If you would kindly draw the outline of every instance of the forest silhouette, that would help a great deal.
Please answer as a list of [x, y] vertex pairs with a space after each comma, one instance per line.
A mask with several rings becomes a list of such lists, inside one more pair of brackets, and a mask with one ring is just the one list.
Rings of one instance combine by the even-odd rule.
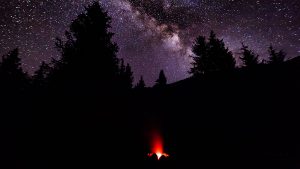
[[[123, 59], [117, 58], [118, 46], [112, 40], [113, 34], [110, 30], [111, 18], [98, 2], [94, 2], [71, 23], [63, 38], [57, 38], [55, 45], [62, 57], [53, 60], [49, 63], [43, 62], [38, 70], [31, 76], [23, 71], [18, 48], [3, 56], [0, 65], [0, 81], [1, 157], [0, 168], [28, 168], [32, 169], [63, 168], [205, 168], [299, 168], [299, 142], [298, 133], [300, 128], [298, 119], [300, 86], [300, 56], [287, 60], [286, 55], [282, 50], [276, 50], [271, 44], [268, 50], [269, 58], [264, 60], [244, 43], [241, 44], [241, 55], [239, 59], [243, 64], [238, 68], [236, 59], [223, 41], [212, 31], [208, 38], [202, 36], [196, 37], [192, 49], [193, 54], [189, 78], [170, 84], [162, 69], [153, 87], [147, 87], [142, 75], [135, 85], [131, 66]], [[155, 157], [147, 157], [149, 150], [145, 134], [149, 126], [156, 126], [164, 134], [165, 148], [170, 157], [157, 161]]]

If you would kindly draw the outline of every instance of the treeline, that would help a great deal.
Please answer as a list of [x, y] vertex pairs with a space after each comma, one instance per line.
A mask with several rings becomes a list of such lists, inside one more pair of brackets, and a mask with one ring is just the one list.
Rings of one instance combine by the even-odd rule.
[[[132, 71], [130, 65], [123, 60], [117, 57], [118, 48], [117, 44], [112, 42], [113, 33], [109, 31], [111, 24], [111, 19], [98, 2], [96, 2], [91, 5], [71, 23], [69, 30], [65, 32], [64, 40], [57, 38], [55, 45], [61, 55], [60, 59], [54, 59], [49, 63], [42, 62], [40, 68], [35, 72], [33, 76], [30, 76], [22, 70], [18, 49], [12, 51], [2, 57], [2, 61], [0, 65], [0, 84], [5, 93], [33, 91], [37, 93], [50, 92], [69, 94], [73, 93], [93, 95], [126, 92], [133, 88], [142, 89], [147, 87], [142, 76], [137, 84], [133, 85], [134, 80]], [[232, 52], [227, 48], [222, 40], [217, 38], [216, 34], [212, 31], [208, 38], [201, 36], [197, 37], [192, 48], [193, 54], [191, 57], [193, 58], [192, 67], [189, 72], [193, 77], [203, 76], [216, 72], [228, 72], [238, 69], [242, 69], [236, 67], [237, 64]], [[280, 65], [286, 61], [286, 54], [282, 51], [277, 51], [271, 45], [268, 50], [269, 56], [269, 60], [264, 60], [246, 45], [242, 43], [240, 60], [243, 64], [243, 68], [251, 69], [263, 65]], [[167, 79], [162, 69], [154, 87], [163, 87], [167, 85]]]
[[[234, 57], [232, 52], [226, 47], [224, 42], [216, 37], [216, 34], [212, 31], [208, 39], [206, 37], [202, 36], [197, 37], [194, 43], [192, 50], [194, 55], [192, 56], [193, 60], [192, 67], [190, 73], [195, 76], [202, 75], [213, 72], [227, 72], [232, 70], [237, 69], [236, 64], [236, 60]], [[254, 68], [260, 65], [264, 65], [268, 64], [273, 65], [280, 65], [286, 61], [286, 53], [283, 52], [283, 50], [277, 51], [271, 44], [268, 50], [269, 55], [269, 59], [267, 60], [262, 59], [262, 58], [247, 46], [243, 43], [242, 43], [240, 60], [242, 61], [242, 68]]]

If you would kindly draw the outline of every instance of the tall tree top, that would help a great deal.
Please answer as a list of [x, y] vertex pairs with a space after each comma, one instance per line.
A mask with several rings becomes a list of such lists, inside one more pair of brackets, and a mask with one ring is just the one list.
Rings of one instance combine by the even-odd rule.
[[156, 81], [156, 85], [155, 86], [161, 87], [166, 85], [167, 83], [167, 79], [165, 75], [163, 70], [161, 70], [159, 74], [159, 77]]
[[6, 55], [2, 56], [2, 59], [1, 68], [7, 70], [21, 70], [21, 61], [20, 63], [21, 59], [19, 57], [19, 49], [17, 48], [11, 51]]
[[13, 90], [17, 89], [16, 91], [19, 89], [24, 90], [22, 89], [26, 88], [29, 83], [29, 81], [27, 73], [24, 72], [21, 66], [21, 60], [19, 56], [19, 51], [18, 49], [14, 49], [6, 55], [5, 54], [2, 58], [2, 62], [0, 64], [0, 79], [1, 83], [0, 86], [5, 86], [9, 89], [13, 89]]
[[269, 53], [269, 64], [280, 64], [284, 62], [286, 57], [286, 53], [281, 50], [278, 52], [277, 51], [271, 44], [268, 51]]
[[232, 53], [229, 50], [225, 45], [225, 44], [222, 39], [218, 39], [213, 31], [211, 31], [210, 35], [207, 41], [204, 36], [200, 36], [196, 38], [194, 45], [192, 50], [194, 55], [192, 55], [193, 60], [192, 67], [189, 73], [193, 74], [194, 76], [196, 75], [200, 75], [205, 74], [210, 72], [221, 71], [229, 71], [235, 68], [235, 63], [236, 63]]
[[146, 87], [144, 86], [146, 86], [144, 81], [143, 76], [141, 76], [139, 81], [136, 86], [137, 89], [142, 89]]
[[239, 58], [242, 60], [245, 67], [252, 67], [259, 64], [258, 57], [260, 56], [256, 54], [251, 50], [243, 43], [242, 44], [242, 49], [241, 47], [242, 52], [242, 56]]
[[85, 11], [78, 16], [71, 24], [69, 30], [65, 33], [66, 38], [65, 42], [59, 39], [57, 40], [56, 44], [62, 55], [62, 59], [54, 64], [58, 69], [57, 73], [61, 80], [74, 86], [77, 84], [79, 88], [84, 85], [88, 85], [100, 88], [100, 86], [112, 87], [117, 83], [120, 70], [119, 67], [119, 60], [116, 55], [118, 51], [118, 47], [116, 43], [112, 42], [112, 38], [113, 34], [109, 30], [111, 22], [111, 19], [98, 2], [94, 2], [93, 4], [85, 8]]

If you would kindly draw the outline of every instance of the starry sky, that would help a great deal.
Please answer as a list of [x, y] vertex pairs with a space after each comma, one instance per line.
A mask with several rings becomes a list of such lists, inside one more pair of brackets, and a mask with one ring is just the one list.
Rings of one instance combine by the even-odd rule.
[[[300, 55], [300, 0], [294, 0], [100, 0], [102, 5], [113, 19], [112, 30], [115, 34], [113, 39], [118, 45], [120, 49], [118, 56], [125, 59], [132, 67], [137, 80], [142, 74], [147, 84], [152, 85], [157, 78], [160, 70], [164, 70], [170, 83], [188, 77], [191, 59], [191, 47], [195, 38], [200, 35], [208, 35], [211, 30], [215, 31], [220, 39], [221, 37], [237, 58], [240, 53], [241, 42], [243, 42], [263, 57], [267, 57], [267, 47], [271, 44], [279, 49], [284, 49], [290, 58]], [[20, 49], [23, 67], [26, 71], [31, 72], [37, 69], [41, 61], [50, 61], [51, 57], [58, 58], [59, 54], [54, 46], [54, 39], [62, 36], [70, 23], [92, 0], [0, 0], [0, 55], [4, 54], [16, 47]]]

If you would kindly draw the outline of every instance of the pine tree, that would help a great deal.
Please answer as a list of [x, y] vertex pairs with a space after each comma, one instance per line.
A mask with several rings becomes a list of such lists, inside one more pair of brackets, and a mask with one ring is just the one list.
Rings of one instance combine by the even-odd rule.
[[133, 77], [133, 73], [129, 64], [127, 63], [125, 70], [125, 81], [124, 81], [125, 83], [125, 87], [128, 89], [132, 89], [132, 84], [134, 79]]
[[8, 88], [14, 90], [24, 90], [27, 86], [28, 88], [29, 82], [28, 75], [25, 73], [21, 67], [21, 60], [19, 57], [19, 51], [18, 49], [14, 49], [6, 55], [5, 54], [2, 58], [2, 61], [0, 65], [0, 81], [1, 81], [0, 85], [3, 87]]
[[21, 59], [19, 57], [19, 52], [18, 48], [9, 52], [7, 55], [3, 56], [2, 55], [1, 72], [3, 73], [12, 74], [10, 75], [19, 74], [24, 74], [21, 72], [23, 72], [21, 68], [21, 62], [20, 64]]
[[211, 67], [208, 71], [228, 71], [234, 69], [236, 63], [234, 58], [232, 54], [229, 50], [229, 49], [225, 47], [225, 43], [221, 40], [217, 38], [215, 33], [212, 31], [211, 31], [208, 44], [208, 57]]
[[44, 60], [37, 71], [36, 70], [33, 76], [33, 80], [34, 86], [39, 87], [46, 85], [47, 81], [48, 75], [51, 71], [52, 68], [46, 63], [45, 64]]
[[123, 77], [125, 76], [126, 66], [125, 68], [124, 60], [122, 59], [120, 59], [120, 71], [119, 69], [120, 73], [120, 76]]
[[193, 50], [194, 56], [192, 56], [192, 57], [194, 61], [192, 64], [192, 67], [190, 71], [191, 74], [196, 75], [204, 74], [209, 68], [208, 55], [208, 48], [206, 40], [206, 38], [202, 36], [198, 36], [196, 40], [192, 50]]
[[253, 51], [248, 48], [248, 46], [247, 46], [242, 43], [242, 49], [241, 47], [242, 52], [242, 56], [239, 58], [243, 61], [243, 65], [246, 67], [252, 67], [258, 65], [259, 63], [258, 59], [259, 55], [255, 54]]
[[121, 59], [120, 66], [119, 75], [119, 79], [120, 87], [126, 89], [130, 89], [132, 88], [133, 78], [134, 80], [133, 76], [133, 73], [129, 64], [128, 63], [125, 67], [124, 61], [125, 60]]
[[146, 85], [145, 84], [143, 77], [142, 75], [140, 78], [140, 79], [135, 88], [138, 89], [144, 89]]
[[234, 58], [232, 54], [229, 50], [229, 49], [225, 47], [225, 43], [221, 40], [217, 38], [215, 33], [212, 31], [207, 42], [206, 38], [203, 36], [199, 36], [196, 40], [192, 50], [194, 54], [192, 57], [194, 61], [192, 64], [192, 69], [191, 67], [190, 73], [196, 76], [200, 74], [203, 74], [211, 72], [222, 71], [229, 71], [234, 69], [236, 63]]
[[167, 79], [165, 75], [163, 70], [161, 70], [159, 74], [159, 77], [156, 81], [155, 87], [163, 87], [167, 85]]
[[[113, 33], [109, 31], [111, 22], [111, 19], [98, 2], [94, 2], [93, 4], [85, 8], [85, 12], [81, 14], [71, 23], [69, 31], [65, 32], [66, 41], [57, 38], [56, 45], [62, 56], [60, 60], [55, 60], [51, 63], [54, 65], [54, 69], [50, 74], [50, 81], [55, 82], [54, 86], [60, 86], [64, 85], [64, 88], [69, 89], [72, 85], [72, 89], [88, 91], [95, 93], [94, 91], [104, 90], [108, 92], [120, 87], [120, 84], [125, 84], [128, 86], [120, 88], [129, 88], [131, 84], [129, 82], [132, 76], [124, 66], [124, 60], [120, 68], [119, 62], [121, 61], [117, 57], [118, 45], [112, 42]], [[123, 73], [125, 77], [127, 72], [128, 77], [127, 82], [120, 82], [120, 78], [124, 80], [123, 75]]]
[[269, 62], [267, 63], [272, 64], [274, 64], [275, 65], [283, 63], [285, 61], [286, 53], [283, 52], [283, 50], [281, 50], [278, 52], [274, 49], [272, 45], [271, 44], [268, 51], [269, 53]]

